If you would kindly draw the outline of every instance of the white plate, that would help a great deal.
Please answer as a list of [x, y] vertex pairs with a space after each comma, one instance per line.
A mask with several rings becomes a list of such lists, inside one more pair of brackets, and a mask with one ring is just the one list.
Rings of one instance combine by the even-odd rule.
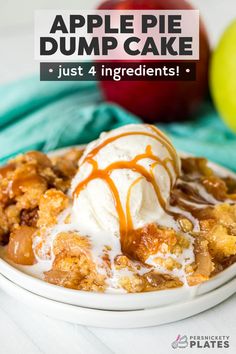
[[236, 264], [234, 264], [208, 281], [197, 286], [191, 287], [186, 287], [142, 293], [127, 294], [111, 293], [102, 293], [88, 292], [64, 288], [48, 283], [24, 273], [0, 258], [0, 273], [13, 282], [23, 288], [36, 294], [47, 298], [65, 303], [88, 308], [107, 310], [137, 310], [163, 306], [189, 300], [193, 298], [207, 293], [221, 286], [236, 276]]
[[[106, 310], [134, 310], [145, 309], [164, 306], [180, 302], [189, 300], [195, 297], [208, 293], [221, 286], [236, 276], [236, 264], [234, 264], [224, 271], [206, 282], [194, 287], [183, 287], [175, 289], [164, 290], [144, 293], [128, 294], [110, 293], [95, 293], [63, 288], [61, 287], [50, 284], [27, 274], [29, 267], [20, 266], [21, 271], [16, 268], [2, 259], [0, 259], [0, 273], [13, 282], [23, 288], [43, 297], [65, 303], [88, 308]], [[210, 164], [216, 172], [222, 175], [232, 175], [236, 177], [232, 172], [222, 167], [215, 164]], [[68, 149], [61, 149], [52, 153], [54, 156], [63, 154]], [[186, 154], [180, 154], [183, 155], [190, 156]]]
[[229, 297], [235, 292], [236, 284], [236, 278], [232, 280], [223, 286], [209, 293], [189, 301], [162, 307], [144, 310], [130, 311], [109, 311], [90, 309], [80, 307], [66, 304], [47, 299], [34, 294], [22, 288], [0, 275], [0, 287], [7, 293], [31, 308], [53, 318], [82, 325], [109, 328], [136, 328], [154, 326], [177, 321], [197, 314], [215, 306]]

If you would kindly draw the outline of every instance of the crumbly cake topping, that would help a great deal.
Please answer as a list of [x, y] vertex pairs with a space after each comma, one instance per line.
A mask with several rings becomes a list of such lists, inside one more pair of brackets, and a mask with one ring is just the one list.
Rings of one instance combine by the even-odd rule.
[[78, 162], [82, 154], [81, 150], [73, 149], [63, 156], [51, 158], [40, 152], [29, 152], [10, 161], [8, 165], [0, 168], [0, 239], [2, 246], [6, 247], [8, 258], [16, 264], [31, 265], [50, 260], [51, 268], [43, 274], [43, 278], [51, 283], [70, 288], [89, 291], [105, 291], [118, 288], [128, 292], [140, 292], [173, 288], [185, 285], [190, 286], [200, 284], [235, 262], [236, 258], [236, 180], [230, 177], [223, 178], [216, 175], [203, 158], [181, 158], [181, 172], [171, 192], [168, 211], [173, 220], [174, 227], [152, 223], [140, 228], [128, 230], [126, 248], [122, 250], [118, 237], [111, 242], [102, 234], [104, 244], [96, 244], [92, 236], [82, 233], [77, 229], [71, 216], [72, 196], [68, 193], [72, 180], [76, 173]]

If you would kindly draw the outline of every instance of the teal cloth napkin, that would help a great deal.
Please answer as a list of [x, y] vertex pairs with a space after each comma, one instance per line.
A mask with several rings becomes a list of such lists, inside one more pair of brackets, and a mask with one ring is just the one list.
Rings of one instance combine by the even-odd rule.
[[[125, 124], [138, 123], [140, 119], [117, 106], [103, 102], [97, 83], [91, 82], [40, 82], [36, 76], [0, 87], [0, 160], [1, 164], [17, 154], [28, 150], [37, 149], [46, 152], [58, 148], [71, 145], [86, 143], [98, 137], [101, 131], [112, 129]], [[161, 129], [165, 130], [172, 140], [177, 149], [201, 156], [205, 156], [211, 160], [230, 168], [236, 171], [236, 135], [229, 130], [221, 120], [210, 103], [206, 103], [196, 119], [183, 123], [157, 124]]]
[[31, 150], [40, 150], [47, 152], [62, 147], [78, 144], [84, 144], [98, 137], [101, 131], [113, 129], [121, 125], [138, 122], [139, 119], [124, 111], [115, 105], [110, 105], [103, 102], [98, 88], [95, 83], [87, 82], [76, 83], [64, 82], [40, 82], [36, 77], [19, 82], [0, 87], [0, 164], [19, 153]]
[[159, 124], [158, 127], [164, 130], [170, 137], [174, 145], [178, 150], [190, 153], [197, 156], [202, 156], [208, 158], [208, 159], [226, 167], [232, 170], [236, 171], [236, 134], [231, 131], [224, 123], [216, 111], [211, 102], [206, 102], [202, 107], [195, 119], [182, 123], [172, 123], [168, 125], [163, 124]]

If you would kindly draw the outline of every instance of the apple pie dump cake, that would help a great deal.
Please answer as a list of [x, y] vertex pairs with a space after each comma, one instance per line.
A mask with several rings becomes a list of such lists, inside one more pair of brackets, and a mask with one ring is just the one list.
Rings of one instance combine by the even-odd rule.
[[48, 268], [41, 276], [47, 282], [73, 289], [92, 291], [109, 291], [115, 289], [128, 292], [139, 292], [197, 285], [207, 280], [236, 261], [236, 181], [231, 177], [220, 177], [209, 167], [206, 159], [192, 157], [180, 158], [168, 138], [154, 126], [138, 124], [125, 126], [101, 135], [99, 139], [89, 144], [84, 151], [73, 148], [61, 156], [51, 158], [40, 152], [34, 151], [18, 156], [0, 169], [0, 241], [10, 261], [18, 264], [32, 266], [41, 263], [47, 264]]

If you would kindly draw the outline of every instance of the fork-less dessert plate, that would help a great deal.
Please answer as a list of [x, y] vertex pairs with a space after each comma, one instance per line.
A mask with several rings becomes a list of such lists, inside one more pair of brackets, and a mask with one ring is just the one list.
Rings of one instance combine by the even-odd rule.
[[42, 280], [25, 273], [31, 267], [20, 266], [21, 271], [2, 259], [0, 259], [0, 273], [8, 279], [23, 288], [37, 295], [53, 300], [69, 304], [89, 308], [105, 310], [127, 310], [136, 310], [148, 308], [160, 307], [184, 301], [190, 300], [194, 298], [210, 292], [226, 283], [236, 276], [236, 264], [234, 264], [208, 281], [197, 286], [190, 287], [188, 286], [184, 286], [180, 288], [141, 293], [138, 293], [98, 293], [69, 289], [50, 284]]
[[20, 287], [0, 274], [0, 286], [6, 293], [20, 301], [32, 309], [40, 312], [48, 316], [61, 320], [78, 324], [83, 325], [107, 328], [136, 328], [147, 327], [164, 324], [177, 321], [200, 313], [215, 306], [229, 297], [235, 292], [236, 286], [236, 277], [219, 288], [191, 300], [161, 307], [132, 311], [108, 311], [84, 308], [55, 301], [39, 296]]
[[[126, 294], [117, 292], [109, 293], [102, 293], [88, 292], [64, 288], [51, 284], [47, 283], [42, 280], [37, 278], [38, 271], [31, 267], [13, 265], [4, 260], [4, 250], [1, 248], [0, 257], [0, 273], [6, 278], [22, 288], [42, 297], [71, 305], [84, 307], [89, 309], [110, 310], [117, 311], [140, 310], [151, 308], [161, 308], [164, 306], [175, 304], [185, 301], [190, 301], [194, 298], [199, 298], [208, 293], [210, 293], [221, 287], [236, 276], [236, 264], [234, 264], [208, 281], [197, 286], [192, 287], [184, 286], [180, 288], [149, 292], [144, 293]], [[216, 172], [222, 176], [230, 175], [236, 177], [234, 173], [218, 165], [211, 163], [210, 165]], [[67, 148], [61, 150], [55, 151], [50, 155], [60, 155], [66, 152]], [[188, 156], [189, 155], [181, 153], [180, 155]]]

